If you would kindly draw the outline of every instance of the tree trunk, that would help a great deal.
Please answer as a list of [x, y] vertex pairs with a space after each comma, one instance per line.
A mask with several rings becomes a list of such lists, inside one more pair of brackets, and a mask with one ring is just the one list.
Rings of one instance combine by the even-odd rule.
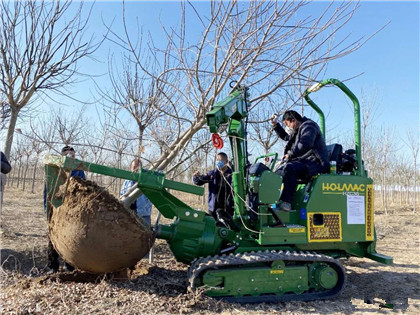
[[8, 180], [8, 185], [9, 187], [13, 187], [13, 185], [16, 175], [16, 168], [12, 168], [12, 170], [10, 174], [12, 175], [9, 176], [10, 180], [9, 182]]
[[169, 148], [170, 150], [169, 154], [163, 153], [159, 158], [154, 164], [154, 168], [158, 170], [164, 170], [167, 165], [174, 159], [181, 149], [185, 147], [189, 142], [195, 133], [203, 127], [205, 123], [205, 119], [201, 119], [196, 123], [194, 127], [192, 127], [186, 131], [179, 137], [179, 141], [177, 141], [173, 146]]
[[145, 127], [141, 125], [138, 128], [138, 140], [137, 157], [140, 159], [143, 152], [143, 143], [142, 145], [144, 131]]
[[13, 141], [14, 133], [17, 121], [19, 110], [18, 108], [14, 107], [11, 106], [11, 112], [8, 129], [7, 133], [5, 146], [4, 151], [5, 156], [6, 154], [7, 159], [9, 159], [11, 151], [11, 149]]
[[385, 170], [385, 166], [382, 172], [382, 191], [382, 197], [384, 210], [386, 215], [388, 214], [387, 211], [387, 205], [386, 198], [387, 190], [386, 183]]
[[38, 157], [37, 155], [35, 162], [33, 174], [32, 179], [31, 193], [35, 193], [34, 190], [36, 178], [36, 174], [38, 161]]
[[19, 160], [18, 172], [17, 179], [17, 186], [15, 187], [19, 188], [21, 178], [22, 174], [22, 157], [20, 157]]
[[26, 181], [27, 172], [29, 167], [29, 158], [28, 156], [26, 163], [24, 174], [23, 179], [23, 186], [22, 191], [25, 191]]

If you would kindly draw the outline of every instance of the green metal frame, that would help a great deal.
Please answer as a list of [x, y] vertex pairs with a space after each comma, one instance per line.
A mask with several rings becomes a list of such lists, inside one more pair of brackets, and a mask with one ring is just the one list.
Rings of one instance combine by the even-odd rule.
[[325, 117], [321, 109], [310, 99], [309, 95], [310, 93], [319, 91], [323, 87], [330, 84], [334, 85], [338, 87], [350, 98], [353, 103], [354, 107], [354, 119], [355, 139], [356, 155], [358, 168], [355, 173], [360, 176], [366, 176], [363, 165], [362, 161], [361, 144], [361, 127], [360, 110], [360, 106], [359, 102], [357, 98], [344, 83], [336, 79], [332, 79], [330, 78], [315, 84], [309, 88], [304, 91], [304, 97], [308, 104], [319, 114], [320, 120], [320, 127], [325, 140]]
[[278, 153], [271, 153], [263, 155], [257, 157], [254, 162], [255, 163], [259, 162], [257, 161], [263, 158], [268, 158], [266, 157], [274, 156], [274, 160], [271, 163], [271, 165], [270, 170], [273, 171], [273, 170], [278, 158]]

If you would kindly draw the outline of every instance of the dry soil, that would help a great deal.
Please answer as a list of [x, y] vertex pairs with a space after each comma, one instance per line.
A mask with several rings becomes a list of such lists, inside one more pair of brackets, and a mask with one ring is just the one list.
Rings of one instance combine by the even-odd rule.
[[[340, 314], [395, 313], [420, 314], [419, 237], [420, 221], [417, 214], [413, 214], [410, 210], [397, 207], [387, 215], [381, 212], [376, 212], [376, 224], [378, 239], [377, 251], [394, 257], [394, 266], [387, 266], [365, 259], [352, 258], [343, 262], [347, 272], [347, 283], [342, 294], [334, 300], [303, 302], [267, 303], [252, 305], [242, 305], [223, 302], [206, 297], [200, 292], [189, 292], [186, 277], [187, 266], [175, 261], [165, 242], [157, 240], [153, 249], [153, 263], [144, 258], [137, 265], [130, 278], [124, 282], [124, 275], [111, 274], [98, 276], [62, 272], [55, 275], [46, 274], [47, 223], [42, 204], [42, 189], [36, 194], [24, 193], [14, 188], [7, 188], [1, 216], [1, 224], [0, 313], [5, 314], [200, 314], [309, 314]], [[385, 308], [384, 304], [392, 304], [393, 310]], [[190, 199], [190, 204], [198, 201]]]

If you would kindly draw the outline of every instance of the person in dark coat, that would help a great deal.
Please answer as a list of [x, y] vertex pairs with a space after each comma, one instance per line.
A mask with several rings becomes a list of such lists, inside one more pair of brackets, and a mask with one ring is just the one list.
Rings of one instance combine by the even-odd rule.
[[271, 122], [275, 131], [280, 138], [288, 142], [286, 146], [283, 159], [285, 163], [276, 173], [283, 177], [283, 190], [280, 199], [280, 210], [287, 211], [292, 211], [291, 204], [297, 185], [298, 178], [306, 178], [314, 175], [318, 173], [325, 173], [329, 172], [329, 164], [328, 153], [324, 139], [319, 126], [312, 120], [302, 116], [295, 111], [289, 110], [284, 113], [282, 120], [285, 126], [285, 129], [279, 124], [276, 117], [272, 117]]
[[8, 174], [11, 170], [12, 169], [11, 166], [4, 153], [0, 151], [1, 155], [1, 164], [0, 183], [0, 214], [1, 212], [1, 206], [3, 202], [4, 187], [5, 187], [6, 182], [6, 178], [5, 174]]
[[1, 173], [6, 174], [8, 174], [11, 170], [12, 169], [11, 166], [4, 153], [0, 151], [1, 155]]
[[232, 170], [229, 166], [228, 162], [228, 158], [226, 154], [221, 152], [216, 155], [216, 168], [204, 175], [197, 171], [193, 176], [193, 181], [195, 185], [200, 185], [208, 184], [208, 209], [211, 215], [218, 221], [227, 214], [231, 217], [233, 214], [233, 196], [231, 187], [232, 181]]

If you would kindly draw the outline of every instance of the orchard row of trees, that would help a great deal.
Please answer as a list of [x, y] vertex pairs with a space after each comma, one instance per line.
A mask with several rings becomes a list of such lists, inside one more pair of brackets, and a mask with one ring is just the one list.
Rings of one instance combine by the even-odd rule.
[[[9, 176], [8, 185], [16, 187], [36, 193], [41, 191], [44, 179], [43, 160], [45, 154], [58, 154], [64, 144], [69, 143], [75, 147], [77, 153], [77, 157], [83, 160], [118, 168], [127, 169], [131, 161], [136, 155], [137, 146], [135, 141], [130, 140], [122, 141], [119, 136], [102, 129], [98, 132], [78, 115], [72, 120], [68, 118], [64, 124], [60, 115], [56, 116], [47, 127], [38, 125], [32, 126], [32, 130], [25, 135], [24, 130], [16, 136], [17, 141], [12, 150], [10, 158], [14, 170]], [[418, 186], [420, 180], [419, 173], [414, 162], [418, 158], [419, 146], [418, 138], [413, 133], [407, 132], [406, 143], [397, 138], [391, 129], [377, 129], [370, 127], [364, 130], [362, 147], [365, 166], [369, 175], [374, 180], [376, 192], [379, 196], [380, 207], [387, 211], [390, 205], [396, 205], [411, 207], [414, 211], [419, 199], [420, 190]], [[180, 181], [191, 182], [192, 174], [198, 170], [202, 171], [209, 170], [214, 167], [214, 158], [216, 150], [209, 142], [191, 155], [193, 156], [180, 164], [176, 161], [169, 165], [167, 169], [172, 169], [168, 176]], [[97, 182], [117, 194], [121, 185], [121, 180], [110, 178], [87, 172], [87, 178]], [[144, 167], [150, 166], [147, 161], [152, 161], [154, 156], [158, 156], [158, 148], [151, 145], [142, 148]], [[266, 143], [250, 138], [249, 145], [251, 151], [264, 153]], [[331, 136], [335, 142], [340, 142], [346, 149], [355, 147], [352, 140]], [[272, 142], [277, 145], [270, 147], [271, 152], [282, 152], [282, 141], [273, 137]], [[39, 133], [44, 132], [49, 128], [49, 141], [40, 140]], [[204, 131], [203, 138], [210, 139], [210, 132]], [[226, 151], [230, 156], [230, 149], [226, 147], [221, 150]], [[252, 163], [255, 153], [250, 159]]]
[[[200, 5], [187, 1], [180, 1], [178, 25], [159, 24], [166, 43], [154, 42], [153, 37], [139, 26], [141, 22], [126, 18], [131, 3], [122, 3], [120, 27], [104, 22], [106, 31], [102, 34], [88, 35], [91, 14], [95, 3], [74, 3], [67, 1], [1, 1], [2, 13], [0, 20], [0, 79], [1, 129], [5, 135], [4, 152], [15, 164], [12, 183], [18, 185], [31, 174], [34, 184], [42, 155], [46, 152], [57, 152], [64, 145], [74, 145], [80, 158], [124, 169], [133, 157], [141, 158], [144, 167], [166, 171], [173, 179], [191, 175], [192, 170], [208, 168], [215, 151], [210, 145], [208, 131], [205, 127], [205, 115], [214, 103], [229, 94], [231, 80], [235, 80], [234, 86], [243, 85], [251, 88], [249, 127], [250, 149], [255, 154], [282, 150], [266, 121], [273, 113], [281, 113], [292, 107], [303, 112], [302, 92], [320, 78], [329, 62], [349, 54], [362, 47], [368, 38], [353, 38], [343, 31], [358, 8], [358, 2], [323, 3], [324, 8], [314, 16], [308, 13], [308, 1], [211, 1]], [[71, 96], [75, 83], [86, 78], [79, 71], [78, 65], [90, 58], [94, 63], [95, 53], [105, 44], [120, 54], [109, 54], [107, 85], [93, 77], [97, 87], [95, 93], [101, 104], [96, 117], [86, 112], [69, 114], [57, 108], [50, 116], [34, 114], [35, 106], [42, 100], [64, 95]], [[380, 150], [374, 144], [365, 147], [367, 165], [384, 188], [395, 184], [406, 188], [408, 181], [398, 177], [398, 184], [392, 177], [391, 166], [394, 161], [401, 161], [391, 147]], [[416, 185], [416, 170], [408, 160], [406, 176]], [[24, 117], [31, 125], [18, 129], [16, 123]], [[110, 184], [115, 191], [118, 187], [118, 180]], [[390, 142], [377, 138], [377, 145]], [[366, 119], [365, 135], [370, 121]], [[26, 189], [26, 180], [21, 185]]]

